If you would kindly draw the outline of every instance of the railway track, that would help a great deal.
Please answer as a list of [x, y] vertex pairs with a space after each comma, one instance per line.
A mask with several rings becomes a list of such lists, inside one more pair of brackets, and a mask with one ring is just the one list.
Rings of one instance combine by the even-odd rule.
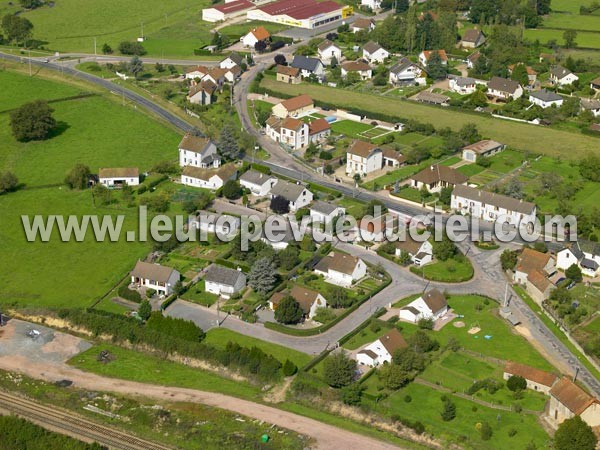
[[116, 450], [172, 450], [172, 448], [144, 440], [134, 436], [112, 428], [95, 423], [71, 412], [44, 405], [31, 400], [4, 392], [0, 392], [0, 408], [22, 418], [30, 420], [43, 426], [47, 425], [53, 429], [89, 442], [95, 442]]

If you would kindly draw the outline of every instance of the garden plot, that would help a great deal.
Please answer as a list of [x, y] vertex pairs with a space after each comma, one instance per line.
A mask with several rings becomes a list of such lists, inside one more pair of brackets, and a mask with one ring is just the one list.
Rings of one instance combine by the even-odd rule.
[[369, 139], [369, 140], [378, 138], [393, 132], [393, 130], [389, 130], [381, 127], [374, 127], [372, 128], [367, 130], [359, 134], [359, 136]]

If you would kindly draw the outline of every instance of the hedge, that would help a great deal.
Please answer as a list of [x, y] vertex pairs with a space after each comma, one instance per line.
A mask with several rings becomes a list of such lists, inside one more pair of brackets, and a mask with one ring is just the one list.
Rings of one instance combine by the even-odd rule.
[[356, 328], [347, 334], [339, 340], [339, 344], [342, 345], [363, 330], [368, 326], [369, 326], [372, 320], [382, 316], [386, 312], [386, 308], [378, 308], [374, 314], [362, 323]]
[[329, 353], [334, 349], [332, 348], [332, 349], [323, 351], [316, 357], [312, 360], [305, 366], [301, 369], [301, 371], [306, 372], [308, 372], [319, 363], [329, 355]]

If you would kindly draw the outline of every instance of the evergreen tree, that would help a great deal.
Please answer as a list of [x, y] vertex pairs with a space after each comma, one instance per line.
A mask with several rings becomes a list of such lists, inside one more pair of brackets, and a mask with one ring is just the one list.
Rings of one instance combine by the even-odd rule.
[[356, 368], [356, 361], [347, 357], [343, 352], [338, 352], [326, 358], [323, 364], [324, 381], [330, 386], [336, 388], [347, 386], [353, 381]]
[[259, 259], [253, 264], [248, 277], [248, 284], [251, 286], [253, 290], [261, 295], [264, 295], [273, 289], [276, 281], [276, 269], [275, 265], [271, 259], [266, 257], [264, 257]]
[[582, 420], [580, 416], [576, 416], [566, 420], [559, 425], [554, 437], [554, 443], [556, 450], [592, 450], [596, 449], [597, 439], [591, 427]]
[[276, 308], [274, 316], [277, 321], [284, 324], [296, 324], [301, 321], [303, 316], [303, 312], [300, 306], [296, 300], [292, 297], [288, 295], [289, 296], [284, 297]]
[[140, 74], [144, 71], [143, 63], [139, 57], [138, 55], [134, 55], [130, 61], [128, 67], [128, 71], [136, 78], [138, 78]]
[[235, 132], [232, 122], [228, 122], [223, 128], [221, 132], [220, 137], [218, 144], [219, 151], [223, 157], [229, 160], [233, 160], [239, 157], [240, 151]]
[[152, 312], [152, 308], [148, 300], [143, 300], [145, 301], [142, 301], [138, 309], [138, 314], [141, 319], [145, 321], [147, 321], [150, 317]]
[[506, 385], [508, 389], [514, 392], [520, 391], [526, 389], [527, 385], [527, 381], [521, 376], [517, 375], [513, 375], [507, 380]]
[[452, 421], [456, 416], [456, 405], [449, 399], [445, 397], [444, 397], [442, 401], [443, 401], [443, 408], [441, 414], [441, 416], [442, 420], [448, 422], [448, 421]]
[[582, 280], [582, 272], [578, 265], [576, 264], [572, 264], [571, 266], [566, 269], [565, 274], [568, 279], [576, 283], [581, 282]]
[[445, 78], [447, 74], [447, 68], [442, 62], [441, 56], [438, 51], [433, 51], [430, 55], [429, 59], [427, 63], [427, 71], [430, 77], [435, 80]]

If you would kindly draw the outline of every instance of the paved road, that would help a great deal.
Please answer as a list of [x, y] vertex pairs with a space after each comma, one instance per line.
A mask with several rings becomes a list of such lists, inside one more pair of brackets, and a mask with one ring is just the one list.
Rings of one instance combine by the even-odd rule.
[[[337, 190], [346, 196], [368, 201], [375, 199], [382, 201], [387, 207], [407, 215], [413, 216], [423, 214], [423, 209], [397, 202], [379, 195], [333, 182], [318, 175], [307, 168], [277, 146], [270, 143], [254, 129], [247, 112], [246, 99], [249, 84], [255, 75], [266, 68], [266, 61], [260, 60], [241, 80], [235, 92], [236, 107], [244, 127], [259, 138], [259, 142], [272, 154], [271, 160], [267, 162], [259, 161], [270, 167], [273, 173], [305, 181], [312, 181]], [[194, 127], [151, 101], [123, 87], [90, 74], [84, 73], [68, 67], [63, 67], [55, 64], [32, 60], [32, 64], [57, 70], [82, 79], [105, 88], [145, 107], [156, 115], [184, 132], [189, 131]], [[547, 348], [551, 357], [567, 366], [572, 367], [577, 364], [577, 359], [511, 289], [512, 305], [521, 318], [524, 325], [529, 329], [536, 340]], [[496, 292], [504, 291], [505, 285], [504, 276], [498, 276], [498, 263], [490, 261], [490, 257], [482, 255], [475, 261], [475, 266], [480, 267], [482, 271], [487, 272]], [[600, 395], [600, 384], [585, 366], [580, 366], [579, 379], [598, 395]], [[334, 342], [327, 339], [310, 346], [310, 352], [323, 350], [325, 344]], [[22, 63], [23, 57], [0, 53], [0, 58]], [[292, 347], [290, 337], [280, 335], [276, 341]], [[483, 222], [480, 226], [480, 230], [489, 230], [494, 226]], [[344, 335], [337, 332], [330, 336], [338, 338]], [[294, 46], [284, 48], [285, 52], [292, 52]], [[488, 285], [483, 285], [483, 292], [488, 292]], [[363, 308], [368, 307], [372, 301], [364, 303]], [[358, 325], [361, 321], [348, 323]], [[333, 327], [331, 333], [338, 327]], [[475, 292], [482, 292], [479, 288]], [[254, 334], [259, 338], [263, 336]], [[352, 320], [352, 316], [347, 320]]]

